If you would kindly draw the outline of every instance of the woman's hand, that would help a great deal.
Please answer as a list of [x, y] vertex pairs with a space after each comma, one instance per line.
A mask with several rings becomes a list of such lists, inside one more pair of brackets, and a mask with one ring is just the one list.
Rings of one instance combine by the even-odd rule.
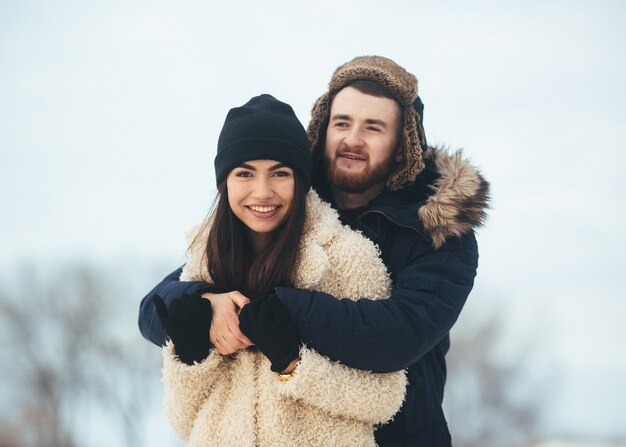
[[249, 338], [240, 331], [238, 314], [242, 307], [251, 301], [238, 291], [223, 293], [206, 293], [202, 294], [203, 298], [207, 299], [211, 302], [212, 316], [209, 337], [211, 342], [219, 354], [224, 355], [229, 355], [253, 345]]

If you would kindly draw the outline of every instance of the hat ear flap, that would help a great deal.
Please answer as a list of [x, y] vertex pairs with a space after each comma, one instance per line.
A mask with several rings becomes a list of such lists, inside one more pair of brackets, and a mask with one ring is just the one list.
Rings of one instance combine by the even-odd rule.
[[416, 111], [411, 107], [405, 107], [402, 137], [403, 159], [399, 166], [390, 176], [387, 185], [390, 189], [395, 190], [399, 189], [406, 185], [415, 181], [417, 177], [424, 169], [423, 152], [420, 135], [422, 128]]
[[328, 118], [330, 110], [329, 99], [329, 94], [325, 92], [315, 103], [311, 112], [311, 118], [307, 130], [307, 136], [310, 143], [310, 147], [312, 151], [315, 151], [319, 142], [320, 132], [325, 122]]

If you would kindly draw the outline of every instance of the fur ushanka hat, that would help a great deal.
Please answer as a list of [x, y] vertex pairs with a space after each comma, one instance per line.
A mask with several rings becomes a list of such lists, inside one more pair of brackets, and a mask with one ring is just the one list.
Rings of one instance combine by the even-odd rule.
[[329, 84], [329, 90], [317, 100], [312, 110], [312, 116], [308, 127], [307, 134], [313, 149], [317, 150], [318, 140], [323, 126], [327, 125], [332, 100], [336, 94], [350, 83], [359, 80], [367, 80], [377, 82], [387, 89], [398, 102], [402, 110], [404, 119], [402, 136], [403, 154], [403, 160], [387, 181], [387, 186], [394, 191], [413, 182], [424, 168], [423, 151], [426, 147], [426, 142], [421, 120], [412, 105], [417, 97], [417, 78], [390, 59], [379, 56], [360, 56], [338, 67], [335, 71]]

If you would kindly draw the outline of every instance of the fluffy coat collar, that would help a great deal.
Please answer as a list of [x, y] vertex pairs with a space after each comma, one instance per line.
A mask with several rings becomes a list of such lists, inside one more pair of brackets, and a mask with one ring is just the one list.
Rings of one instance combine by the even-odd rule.
[[[214, 351], [201, 364], [185, 365], [176, 358], [174, 346], [170, 343], [163, 349], [164, 361], [165, 407], [166, 415], [173, 428], [189, 446], [264, 446], [291, 445], [348, 447], [352, 446], [375, 447], [374, 426], [389, 421], [400, 408], [405, 396], [407, 381], [404, 371], [382, 374], [349, 368], [337, 362], [333, 362], [305, 346], [301, 347], [298, 371], [289, 382], [281, 383], [270, 369], [269, 361], [259, 352], [243, 351], [232, 357], [222, 357]], [[391, 281], [374, 243], [359, 233], [340, 223], [336, 212], [312, 191], [307, 195], [307, 210], [299, 257], [293, 281], [295, 287], [317, 290], [356, 301], [364, 296], [381, 299], [388, 297], [391, 290]], [[203, 230], [191, 248], [181, 280], [208, 280], [202, 246], [207, 234]]]
[[[334, 296], [362, 298], [362, 296], [389, 297], [390, 283], [386, 268], [379, 258], [379, 249], [370, 241], [341, 224], [337, 211], [321, 199], [313, 189], [307, 192], [305, 221], [300, 242], [298, 259], [294, 271], [292, 282], [296, 287], [317, 290], [323, 280], [331, 294], [342, 289], [342, 293]], [[190, 245], [187, 255], [187, 260], [180, 277], [180, 281], [189, 281], [200, 280], [212, 283], [208, 270], [205, 249], [213, 218], [211, 214], [205, 222], [191, 231], [189, 237]], [[348, 281], [335, 275], [331, 268], [341, 254], [341, 250], [337, 250], [338, 240], [350, 245], [356, 244], [360, 249], [360, 255], [367, 259], [369, 270], [360, 268], [358, 262], [348, 262], [354, 259], [346, 260], [344, 270], [346, 277], [361, 279], [356, 281]], [[385, 278], [385, 280], [369, 281], [367, 276], [374, 276]], [[331, 245], [335, 248], [329, 251]]]

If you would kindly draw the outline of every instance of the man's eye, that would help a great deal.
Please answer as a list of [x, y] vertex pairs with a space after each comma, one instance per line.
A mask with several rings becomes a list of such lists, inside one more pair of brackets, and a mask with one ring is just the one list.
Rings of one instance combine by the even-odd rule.
[[286, 171], [278, 171], [274, 173], [275, 176], [282, 177], [286, 177], [291, 175], [290, 172]]
[[237, 177], [250, 177], [253, 175], [250, 172], [246, 171], [238, 171], [240, 172], [236, 172], [235, 175]]

